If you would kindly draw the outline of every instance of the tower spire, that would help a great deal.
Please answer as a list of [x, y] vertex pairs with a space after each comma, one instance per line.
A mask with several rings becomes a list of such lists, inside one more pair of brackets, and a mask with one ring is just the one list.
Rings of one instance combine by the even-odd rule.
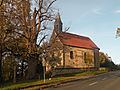
[[54, 31], [55, 29], [58, 33], [62, 32], [62, 24], [59, 12], [59, 11], [58, 9], [57, 15], [55, 19], [54, 26]]
[[57, 13], [56, 19], [60, 19], [59, 9]]

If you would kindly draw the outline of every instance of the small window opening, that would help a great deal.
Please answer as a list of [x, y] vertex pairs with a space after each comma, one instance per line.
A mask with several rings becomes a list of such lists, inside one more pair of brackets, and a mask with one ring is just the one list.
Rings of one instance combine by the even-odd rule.
[[86, 56], [86, 51], [84, 54], [84, 59], [85, 63], [87, 63]]
[[73, 59], [73, 51], [70, 51], [70, 58]]

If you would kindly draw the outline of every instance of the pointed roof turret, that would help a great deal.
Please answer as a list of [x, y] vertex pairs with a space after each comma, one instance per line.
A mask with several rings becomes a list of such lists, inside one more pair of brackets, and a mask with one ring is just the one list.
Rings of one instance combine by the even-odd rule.
[[55, 29], [58, 33], [62, 32], [62, 23], [59, 12], [58, 10], [57, 15], [55, 19], [54, 26], [54, 31]]
[[60, 15], [58, 10], [57, 14], [56, 19], [60, 19]]
[[59, 12], [58, 10], [56, 18], [55, 19], [55, 20], [60, 22], [61, 23], [62, 23]]

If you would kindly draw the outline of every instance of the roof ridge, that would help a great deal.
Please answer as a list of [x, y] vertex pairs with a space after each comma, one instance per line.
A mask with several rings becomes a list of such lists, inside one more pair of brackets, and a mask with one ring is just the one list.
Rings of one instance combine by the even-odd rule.
[[77, 36], [86, 38], [91, 39], [89, 37], [76, 34], [74, 34], [66, 32], [61, 32], [64, 33], [69, 34]]

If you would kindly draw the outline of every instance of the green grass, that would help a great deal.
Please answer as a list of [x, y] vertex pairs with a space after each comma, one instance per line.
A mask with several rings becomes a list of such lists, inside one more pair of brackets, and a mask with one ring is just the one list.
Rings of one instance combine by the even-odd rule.
[[82, 76], [95, 75], [107, 72], [109, 71], [89, 71], [87, 72], [83, 72], [75, 73], [65, 74], [57, 76], [55, 77], [67, 77], [78, 76]]
[[[19, 82], [15, 84], [11, 83], [8, 83], [3, 86], [2, 85], [2, 89], [1, 87], [0, 90], [7, 90], [20, 88], [25, 87], [32, 86], [40, 84], [43, 84], [45, 82], [42, 80], [28, 80], [30, 81], [25, 81]], [[57, 81], [66, 79], [68, 77], [64, 78], [66, 77], [58, 77], [56, 78], [55, 78], [51, 80], [46, 79], [46, 81], [45, 79], [46, 83], [55, 82]]]
[[[6, 83], [6, 84], [1, 87], [3, 88], [0, 88], [0, 90], [5, 90], [16, 89], [24, 87], [32, 86], [42, 84], [45, 82], [42, 80], [28, 80], [30, 81], [25, 81], [17, 82], [16, 84], [10, 83]], [[56, 81], [58, 81], [62, 82], [60, 81], [64, 82], [62, 80], [70, 79], [71, 77], [78, 76], [84, 76], [91, 75], [95, 75], [107, 72], [108, 71], [92, 71], [88, 72], [83, 72], [79, 73], [67, 74], [59, 76], [52, 78], [52, 80], [50, 80], [46, 79], [46, 83], [57, 82], [55, 84], [59, 83]], [[38, 87], [44, 87], [45, 85], [41, 86], [35, 86]], [[45, 86], [53, 85], [54, 83], [50, 84]]]
[[91, 72], [86, 72], [75, 74], [75, 76], [82, 76], [91, 75], [95, 75], [107, 72], [108, 71], [89, 71]]

